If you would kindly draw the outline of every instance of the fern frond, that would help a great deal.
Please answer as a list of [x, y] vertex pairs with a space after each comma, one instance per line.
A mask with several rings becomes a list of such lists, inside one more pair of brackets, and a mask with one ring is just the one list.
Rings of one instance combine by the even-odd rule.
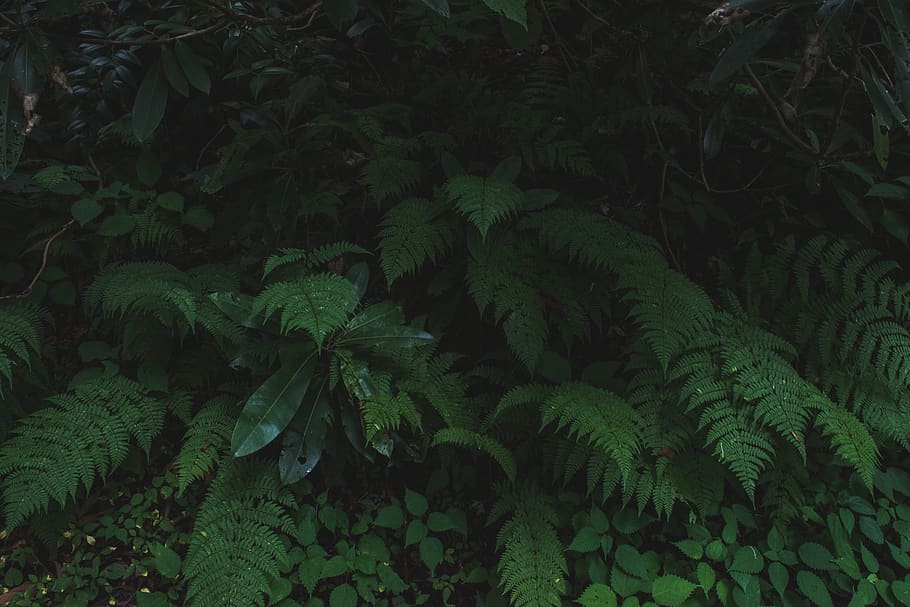
[[180, 451], [175, 460], [178, 477], [178, 491], [182, 493], [194, 481], [202, 478], [214, 469], [215, 462], [220, 459], [229, 445], [236, 419], [236, 399], [223, 395], [214, 398], [205, 403], [189, 424]]
[[450, 179], [444, 187], [445, 195], [459, 213], [467, 217], [484, 238], [493, 225], [515, 214], [523, 200], [523, 193], [511, 183], [498, 179], [464, 175], [460, 175]]
[[434, 203], [425, 199], [411, 198], [398, 203], [386, 213], [380, 225], [379, 246], [381, 253], [380, 265], [390, 286], [399, 277], [419, 270], [426, 261], [436, 262], [437, 257], [445, 253], [451, 246], [454, 235], [448, 223], [437, 220], [443, 209]]
[[185, 322], [190, 328], [195, 323], [198, 305], [197, 297], [187, 275], [170, 264], [159, 262], [133, 262], [113, 264], [104, 268], [85, 291], [84, 298], [86, 313], [90, 315], [100, 313], [107, 318], [118, 317], [135, 314], [154, 317], [166, 327], [177, 327], [180, 322]]
[[119, 376], [106, 376], [76, 386], [72, 391], [48, 399], [55, 406], [42, 409], [21, 420], [10, 438], [0, 448], [0, 470], [7, 528], [13, 528], [37, 511], [46, 509], [52, 499], [64, 506], [68, 498], [75, 497], [80, 487], [89, 491], [97, 478], [104, 477], [123, 462], [132, 439], [147, 452], [162, 426], [166, 407], [162, 402], [146, 395], [144, 389], [137, 383]]
[[299, 280], [274, 283], [270, 285], [254, 300], [253, 314], [264, 312], [266, 322], [276, 311], [281, 310], [281, 330], [285, 333], [296, 330], [303, 330], [310, 334], [320, 347], [329, 332], [343, 326], [359, 301], [354, 285], [341, 276], [325, 273], [305, 277]]
[[6, 303], [0, 306], [0, 397], [3, 393], [3, 377], [8, 383], [12, 383], [12, 374], [14, 367], [19, 364], [29, 365], [32, 355], [40, 351], [40, 333], [41, 329], [39, 311], [31, 306], [15, 303]]
[[562, 544], [555, 530], [557, 519], [556, 513], [543, 497], [535, 493], [529, 493], [519, 498], [513, 515], [502, 527], [497, 535], [497, 547], [504, 548], [499, 567], [502, 587], [510, 594], [510, 603], [519, 607], [557, 607], [562, 605], [561, 595], [565, 586], [565, 578], [568, 572]]
[[341, 241], [331, 243], [312, 249], [286, 248], [280, 250], [280, 254], [270, 256], [266, 261], [263, 273], [263, 278], [268, 277], [271, 273], [280, 268], [292, 265], [299, 271], [311, 271], [328, 262], [346, 254], [370, 254], [365, 249], [347, 241]]
[[820, 412], [816, 422], [821, 426], [824, 434], [829, 437], [835, 452], [856, 468], [857, 472], [868, 488], [872, 488], [873, 478], [879, 462], [879, 454], [877, 446], [865, 425], [852, 413], [848, 410], [837, 406], [832, 406]]
[[510, 481], [515, 481], [517, 473], [517, 465], [511, 452], [503, 445], [491, 437], [476, 431], [458, 427], [442, 428], [434, 434], [432, 446], [444, 444], [455, 445], [465, 448], [479, 451], [487, 455], [499, 464]]
[[415, 187], [422, 177], [422, 166], [419, 162], [388, 156], [374, 158], [365, 163], [360, 172], [359, 179], [360, 183], [366, 187], [372, 197], [378, 204], [393, 196], [396, 196]]
[[557, 430], [568, 428], [568, 434], [607, 454], [615, 460], [624, 476], [631, 472], [633, 458], [640, 450], [641, 431], [640, 420], [634, 410], [622, 399], [609, 391], [580, 383], [568, 383], [559, 387], [541, 406], [542, 427], [554, 422]]
[[219, 470], [198, 513], [184, 567], [188, 582], [186, 600], [191, 607], [248, 607], [252, 605], [264, 606], [270, 585], [287, 565], [286, 535], [292, 531], [293, 523], [287, 512], [294, 500], [281, 485], [274, 468], [253, 460], [235, 460], [230, 458], [219, 464]]

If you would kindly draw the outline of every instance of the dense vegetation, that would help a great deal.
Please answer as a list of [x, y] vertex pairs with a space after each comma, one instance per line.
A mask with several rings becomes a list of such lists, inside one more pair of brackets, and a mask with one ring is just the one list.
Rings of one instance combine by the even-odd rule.
[[732, 0], [721, 5], [692, 0], [356, 0], [156, 1], [8, 0], [0, 9], [0, 605], [168, 607], [475, 605], [622, 607], [910, 605], [910, 275], [901, 267], [910, 239], [910, 10], [902, 0]]

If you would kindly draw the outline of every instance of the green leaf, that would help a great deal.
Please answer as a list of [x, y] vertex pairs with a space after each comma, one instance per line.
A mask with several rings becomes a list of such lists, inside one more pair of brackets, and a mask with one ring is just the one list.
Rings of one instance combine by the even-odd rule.
[[131, 215], [124, 213], [117, 213], [106, 218], [99, 227], [97, 234], [108, 237], [113, 237], [122, 236], [133, 231], [136, 225], [135, 218]]
[[433, 336], [422, 330], [399, 324], [404, 321], [404, 317], [399, 306], [395, 303], [386, 301], [368, 307], [349, 321], [346, 333], [336, 341], [340, 345], [353, 345], [365, 347], [406, 348], [416, 347], [428, 344], [434, 340]]
[[342, 584], [335, 587], [330, 594], [329, 601], [330, 607], [356, 607], [358, 602], [358, 596], [355, 588], [348, 584]]
[[132, 125], [135, 136], [141, 143], [149, 140], [163, 119], [166, 110], [169, 88], [160, 63], [156, 62], [148, 70], [137, 92], [132, 111]]
[[324, 449], [332, 408], [325, 381], [313, 396], [311, 391], [304, 398], [304, 402], [287, 431], [283, 434], [283, 448], [278, 462], [280, 478], [283, 484], [292, 484], [302, 479], [313, 471], [320, 459]]
[[584, 553], [591, 552], [599, 549], [601, 545], [602, 534], [598, 533], [593, 527], [585, 526], [578, 531], [570, 544], [567, 550]]
[[901, 580], [897, 580], [892, 583], [890, 588], [896, 599], [902, 604], [906, 606], [910, 606], [910, 583]]
[[797, 573], [797, 585], [800, 591], [815, 605], [819, 607], [833, 607], [833, 603], [828, 590], [823, 580], [817, 575], [809, 571], [802, 570]]
[[666, 607], [676, 607], [680, 605], [690, 596], [697, 586], [691, 582], [685, 579], [675, 575], [663, 575], [654, 580], [651, 591], [653, 598], [657, 604]]
[[186, 78], [193, 87], [205, 94], [209, 94], [211, 87], [211, 80], [207, 71], [202, 61], [192, 50], [187, 44], [181, 41], [176, 41], [174, 48], [174, 52], [179, 63]]
[[392, 529], [398, 529], [402, 527], [404, 522], [404, 514], [402, 510], [399, 506], [393, 504], [384, 507], [378, 512], [373, 524], [376, 526]]
[[436, 532], [443, 532], [456, 528], [450, 517], [447, 514], [439, 512], [431, 512], [427, 520], [427, 525], [430, 530]]
[[419, 543], [419, 550], [420, 558], [430, 571], [430, 575], [435, 575], [435, 568], [442, 562], [443, 556], [443, 546], [440, 540], [434, 537], [426, 537]]
[[71, 214], [82, 227], [99, 216], [104, 210], [103, 206], [93, 198], [83, 198], [73, 203], [71, 210]]
[[869, 188], [864, 196], [869, 197], [874, 197], [898, 200], [906, 200], [910, 199], [910, 189], [904, 187], [893, 183], [876, 183]]
[[402, 578], [387, 564], [381, 562], [377, 564], [376, 569], [380, 582], [388, 590], [394, 593], [401, 593], [407, 590], [410, 586], [402, 580]]
[[730, 571], [742, 572], [753, 574], [758, 573], [764, 568], [764, 560], [760, 552], [752, 547], [739, 547], [734, 554], [733, 560], [729, 567]]
[[162, 576], [170, 578], [176, 577], [180, 571], [181, 565], [181, 561], [180, 557], [175, 551], [168, 547], [161, 544], [151, 544], [149, 547], [154, 559], [154, 566]]
[[641, 579], [647, 579], [649, 575], [646, 564], [640, 553], [632, 546], [625, 544], [617, 547], [614, 557], [614, 562], [626, 572]]
[[405, 503], [407, 511], [412, 515], [418, 517], [422, 517], [428, 509], [428, 501], [424, 495], [406, 488], [405, 493]]
[[8, 60], [0, 68], [0, 179], [6, 180], [13, 172], [18, 164], [24, 145], [25, 138], [24, 136], [25, 120], [22, 109], [21, 103], [16, 96], [13, 85], [13, 62]]
[[615, 594], [611, 588], [605, 584], [596, 583], [588, 586], [581, 596], [575, 602], [587, 607], [617, 607], [617, 600]]
[[709, 87], [715, 88], [733, 75], [743, 66], [749, 63], [756, 55], [776, 34], [782, 22], [782, 17], [780, 16], [762, 24], [757, 24], [750, 27], [734, 41], [721, 57], [709, 76]]
[[489, 8], [495, 12], [527, 29], [527, 13], [525, 0], [483, 0], [484, 4]]
[[189, 84], [182, 68], [181, 68], [176, 55], [171, 49], [166, 47], [162, 47], [160, 60], [164, 74], [171, 88], [180, 94], [185, 97], [189, 95]]
[[136, 603], [137, 607], [172, 607], [173, 605], [168, 599], [167, 595], [162, 592], [141, 592], [136, 593]]
[[674, 545], [690, 559], [697, 560], [701, 558], [704, 552], [701, 543], [694, 540], [689, 539], [687, 540], [682, 540], [674, 543]]
[[798, 552], [801, 560], [809, 567], [816, 570], [838, 570], [837, 566], [834, 562], [834, 556], [826, 547], [820, 544], [812, 542], [806, 542], [801, 545]]
[[707, 597], [709, 592], [713, 587], [716, 580], [716, 571], [707, 563], [703, 562], [699, 562], [696, 571], [698, 582]]
[[447, 0], [420, 0], [423, 4], [438, 14], [446, 18], [450, 17], [450, 8]]
[[156, 203], [161, 208], [168, 210], [182, 213], [184, 209], [184, 197], [182, 194], [175, 192], [166, 192], [157, 196]]
[[231, 449], [235, 457], [242, 457], [258, 451], [277, 437], [280, 432], [286, 428], [296, 413], [309, 387], [315, 366], [315, 356], [311, 353], [298, 363], [285, 364], [250, 396], [235, 426], [231, 441]]
[[408, 525], [405, 536], [406, 541], [405, 545], [407, 546], [418, 543], [424, 539], [427, 535], [428, 531], [426, 524], [420, 520], [413, 520]]

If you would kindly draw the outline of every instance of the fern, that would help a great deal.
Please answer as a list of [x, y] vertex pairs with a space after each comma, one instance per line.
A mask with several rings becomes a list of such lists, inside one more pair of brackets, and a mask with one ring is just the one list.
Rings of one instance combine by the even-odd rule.
[[[6, 379], [7, 383], [11, 383], [13, 378], [13, 369], [18, 363], [29, 365], [33, 354], [40, 351], [40, 324], [39, 311], [35, 308], [27, 305], [14, 303], [0, 304], [0, 376]], [[0, 381], [0, 397], [3, 393], [3, 381]]]
[[216, 397], [205, 403], [200, 411], [194, 416], [187, 429], [180, 451], [175, 460], [178, 478], [178, 489], [181, 494], [194, 481], [202, 478], [213, 470], [215, 464], [222, 456], [229, 445], [236, 419], [236, 400], [226, 395]]
[[484, 239], [491, 226], [516, 213], [523, 199], [523, 193], [511, 183], [495, 178], [484, 178], [473, 176], [462, 175], [451, 178], [444, 187], [446, 196], [459, 213], [467, 217], [477, 228]]
[[390, 197], [398, 195], [416, 186], [422, 175], [422, 165], [416, 161], [387, 156], [370, 159], [360, 171], [360, 181], [367, 189], [372, 197], [377, 203], [381, 203]]
[[503, 509], [514, 508], [514, 514], [502, 526], [497, 535], [497, 546], [503, 550], [499, 566], [502, 587], [510, 594], [510, 603], [519, 607], [557, 607], [562, 605], [561, 595], [565, 586], [565, 580], [568, 570], [561, 543], [555, 531], [557, 515], [544, 497], [535, 492], [526, 491], [521, 494], [495, 504], [491, 513], [491, 520], [495, 520]]
[[454, 236], [447, 222], [437, 220], [442, 210], [435, 204], [425, 199], [411, 198], [398, 203], [386, 213], [381, 224], [379, 248], [381, 252], [380, 264], [389, 285], [403, 275], [412, 273], [420, 269], [426, 261], [435, 263], [438, 256], [446, 252], [451, 245]]
[[287, 248], [281, 250], [279, 255], [270, 256], [266, 261], [263, 273], [263, 278], [267, 277], [278, 269], [291, 265], [298, 271], [304, 272], [313, 270], [326, 263], [347, 254], [370, 254], [364, 249], [345, 240], [310, 249]]
[[624, 477], [631, 473], [633, 459], [640, 449], [641, 423], [636, 413], [624, 400], [608, 391], [580, 383], [569, 383], [561, 386], [542, 403], [541, 414], [543, 426], [554, 422], [557, 430], [567, 428], [569, 435], [608, 455], [615, 460]]
[[359, 299], [354, 286], [344, 278], [333, 274], [318, 274], [305, 277], [299, 280], [274, 283], [270, 285], [253, 301], [253, 314], [263, 312], [267, 321], [276, 311], [281, 310], [281, 330], [285, 333], [296, 330], [303, 330], [310, 334], [320, 347], [330, 332], [344, 325], [357, 304]]
[[873, 478], [879, 462], [878, 448], [867, 427], [848, 410], [838, 407], [831, 407], [822, 411], [818, 417], [818, 422], [822, 427], [825, 435], [830, 435], [832, 443], [837, 453], [856, 468], [857, 472], [868, 488], [872, 490]]
[[476, 450], [487, 455], [497, 462], [510, 481], [515, 481], [517, 474], [517, 465], [511, 451], [494, 439], [484, 434], [466, 428], [450, 427], [437, 431], [433, 438], [433, 446], [448, 444]]
[[7, 529], [16, 527], [32, 514], [47, 507], [52, 499], [64, 506], [68, 498], [75, 498], [80, 488], [89, 491], [98, 477], [103, 478], [124, 461], [132, 438], [147, 453], [153, 437], [161, 430], [166, 406], [163, 402], [148, 396], [139, 384], [119, 376], [106, 376], [76, 386], [72, 391], [49, 399], [54, 406], [42, 409], [23, 419], [13, 432], [13, 436], [0, 447], [0, 475], [3, 479], [3, 496]]
[[270, 585], [287, 565], [287, 553], [283, 536], [292, 532], [293, 523], [286, 511], [294, 503], [289, 493], [281, 486], [274, 467], [266, 467], [259, 461], [229, 459], [223, 462], [198, 512], [184, 567], [188, 582], [186, 601], [192, 607], [248, 607], [252, 605], [264, 606]]

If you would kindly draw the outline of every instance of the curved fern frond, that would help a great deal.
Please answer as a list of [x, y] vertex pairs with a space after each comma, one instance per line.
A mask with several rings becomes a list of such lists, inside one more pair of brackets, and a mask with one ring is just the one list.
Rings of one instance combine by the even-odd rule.
[[460, 175], [450, 179], [445, 186], [445, 194], [449, 201], [453, 203], [457, 211], [468, 218], [484, 239], [491, 226], [516, 213], [523, 199], [522, 191], [509, 182], [494, 178], [483, 178], [475, 176]]
[[341, 276], [324, 273], [305, 277], [299, 280], [280, 282], [269, 285], [253, 302], [253, 313], [258, 314], [264, 311], [266, 322], [276, 311], [281, 310], [281, 331], [285, 333], [296, 330], [303, 330], [310, 334], [320, 347], [328, 333], [344, 325], [358, 303], [359, 299], [354, 285]]
[[7, 528], [14, 528], [35, 512], [46, 509], [52, 499], [64, 506], [68, 498], [75, 497], [80, 487], [88, 491], [99, 477], [103, 478], [122, 463], [127, 454], [131, 439], [146, 451], [150, 449], [152, 439], [162, 428], [166, 405], [159, 400], [149, 397], [138, 383], [119, 376], [106, 376], [76, 386], [72, 391], [49, 398], [54, 406], [42, 409], [21, 420], [9, 439], [0, 448], [0, 471]]
[[443, 209], [427, 199], [410, 198], [399, 203], [386, 213], [380, 225], [379, 246], [381, 253], [380, 265], [390, 286], [399, 277], [419, 270], [427, 260], [435, 264], [437, 258], [446, 252], [451, 245], [454, 236], [450, 227], [446, 222], [437, 220]]
[[29, 365], [32, 355], [40, 350], [40, 321], [38, 309], [27, 305], [15, 303], [0, 305], [0, 396], [3, 392], [3, 377], [8, 383], [12, 383], [12, 373], [15, 366], [20, 363]]
[[848, 410], [840, 407], [832, 406], [822, 411], [819, 415], [817, 421], [821, 426], [825, 435], [830, 437], [831, 443], [837, 453], [856, 468], [858, 474], [871, 491], [873, 479], [879, 460], [879, 454], [877, 446], [865, 425], [852, 413]]
[[517, 465], [511, 451], [494, 439], [482, 433], [464, 428], [450, 427], [437, 431], [433, 438], [433, 446], [444, 444], [455, 445], [465, 448], [479, 451], [487, 455], [499, 464], [510, 481], [514, 481], [517, 474]]
[[266, 260], [263, 272], [264, 279], [278, 269], [291, 265], [298, 271], [303, 272], [311, 271], [328, 262], [347, 254], [370, 254], [368, 250], [346, 241], [339, 241], [311, 249], [287, 248], [281, 249], [278, 255], [272, 255]]
[[188, 582], [186, 600], [191, 607], [248, 607], [252, 605], [264, 606], [270, 585], [287, 565], [287, 553], [284, 536], [292, 531], [293, 523], [286, 510], [294, 503], [288, 491], [282, 488], [275, 469], [254, 460], [237, 460], [229, 458], [219, 465], [219, 470], [198, 513], [184, 567]]
[[236, 399], [223, 395], [209, 400], [192, 419], [186, 431], [180, 451], [175, 460], [178, 478], [178, 491], [182, 493], [194, 481], [202, 478], [213, 470], [215, 464], [227, 450], [236, 421], [237, 405]]
[[570, 435], [607, 454], [615, 460], [624, 477], [631, 472], [633, 458], [640, 450], [641, 429], [639, 417], [626, 401], [609, 391], [580, 383], [569, 383], [559, 387], [541, 406], [542, 426], [555, 423], [557, 430], [567, 428]]
[[[521, 496], [513, 499], [514, 515], [504, 523], [497, 535], [497, 547], [504, 548], [499, 567], [502, 587], [510, 594], [510, 602], [519, 607], [557, 607], [562, 605], [561, 595], [566, 585], [565, 580], [568, 570], [562, 545], [555, 530], [558, 518], [555, 512], [542, 496], [534, 492], [525, 492]], [[495, 505], [492, 512], [500, 511], [508, 506]]]

